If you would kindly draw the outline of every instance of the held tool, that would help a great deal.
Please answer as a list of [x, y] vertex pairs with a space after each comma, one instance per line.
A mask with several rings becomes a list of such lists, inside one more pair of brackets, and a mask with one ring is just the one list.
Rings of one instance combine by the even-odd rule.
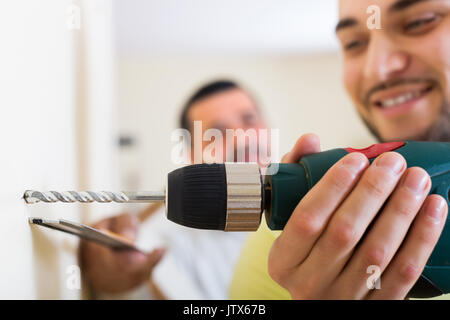
[[[193, 228], [232, 231], [254, 231], [258, 229], [263, 211], [268, 227], [273, 230], [282, 230], [299, 201], [322, 177], [332, 165], [350, 152], [364, 153], [371, 162], [382, 153], [390, 151], [398, 152], [405, 158], [409, 168], [417, 166], [426, 170], [433, 181], [430, 193], [442, 195], [449, 204], [450, 182], [450, 142], [422, 142], [408, 141], [377, 144], [364, 149], [354, 149], [350, 148], [334, 149], [302, 157], [298, 164], [275, 164], [278, 169], [275, 174], [262, 176], [258, 165], [253, 163], [202, 164], [187, 166], [173, 171], [168, 174], [166, 191], [161, 193], [147, 192], [74, 192], [41, 192], [29, 190], [25, 192], [24, 198], [27, 203], [60, 201], [65, 202], [165, 202], [167, 218], [176, 223]], [[415, 297], [428, 297], [450, 292], [450, 223], [447, 217], [446, 226], [421, 276], [409, 295]]]

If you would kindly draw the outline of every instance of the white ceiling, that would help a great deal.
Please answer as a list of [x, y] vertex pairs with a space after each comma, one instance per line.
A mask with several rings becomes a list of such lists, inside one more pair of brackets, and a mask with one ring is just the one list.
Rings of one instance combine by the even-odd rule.
[[337, 20], [337, 0], [143, 0], [114, 0], [115, 24], [115, 32], [119, 54], [207, 53], [211, 54], [228, 53], [284, 53], [328, 51], [338, 48], [334, 33], [334, 26]]

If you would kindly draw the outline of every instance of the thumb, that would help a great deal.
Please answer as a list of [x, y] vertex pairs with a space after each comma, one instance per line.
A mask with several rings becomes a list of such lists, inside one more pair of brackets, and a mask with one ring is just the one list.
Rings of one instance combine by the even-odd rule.
[[166, 248], [157, 248], [147, 255], [147, 264], [149, 269], [153, 269], [157, 264], [163, 257], [167, 250]]
[[318, 136], [314, 134], [310, 133], [301, 136], [297, 141], [292, 150], [285, 155], [282, 159], [281, 163], [297, 163], [300, 159], [302, 157], [310, 154], [317, 153], [321, 151], [320, 144], [320, 140]]

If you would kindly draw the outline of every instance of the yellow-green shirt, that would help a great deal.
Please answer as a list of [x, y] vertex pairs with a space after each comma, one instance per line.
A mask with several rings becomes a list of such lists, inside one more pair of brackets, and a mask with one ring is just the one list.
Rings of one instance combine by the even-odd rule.
[[[240, 299], [243, 300], [286, 300], [291, 299], [290, 293], [272, 280], [268, 273], [268, 258], [271, 247], [274, 241], [279, 235], [281, 231], [273, 231], [269, 229], [264, 220], [258, 231], [251, 234], [248, 239], [242, 251], [235, 269], [234, 275], [230, 286], [229, 297], [234, 300]], [[446, 294], [432, 299], [450, 299], [450, 294]]]
[[264, 220], [256, 233], [252, 233], [249, 237], [242, 251], [236, 267], [230, 287], [229, 295], [231, 299], [258, 300], [280, 300], [291, 299], [289, 292], [277, 284], [268, 274], [268, 258], [270, 249], [274, 241], [279, 235], [281, 231], [273, 231], [269, 229]]

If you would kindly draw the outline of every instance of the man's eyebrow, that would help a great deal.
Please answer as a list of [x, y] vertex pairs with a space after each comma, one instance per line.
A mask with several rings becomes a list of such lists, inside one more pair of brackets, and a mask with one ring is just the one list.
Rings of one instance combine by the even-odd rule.
[[419, 3], [430, 1], [432, 0], [400, 0], [391, 5], [388, 11], [391, 12], [397, 12], [408, 8]]
[[[434, 1], [432, 0], [399, 0], [390, 6], [388, 10], [390, 12], [396, 12], [404, 10], [410, 7], [420, 3], [431, 1]], [[342, 29], [350, 27], [352, 27], [358, 24], [357, 20], [353, 18], [345, 18], [341, 20], [340, 20], [338, 24], [336, 26], [335, 31], [336, 33]]]
[[345, 18], [341, 20], [340, 20], [337, 25], [336, 24], [335, 31], [336, 33], [341, 30], [345, 28], [353, 27], [354, 26], [358, 25], [358, 21], [356, 19], [352, 18]]

